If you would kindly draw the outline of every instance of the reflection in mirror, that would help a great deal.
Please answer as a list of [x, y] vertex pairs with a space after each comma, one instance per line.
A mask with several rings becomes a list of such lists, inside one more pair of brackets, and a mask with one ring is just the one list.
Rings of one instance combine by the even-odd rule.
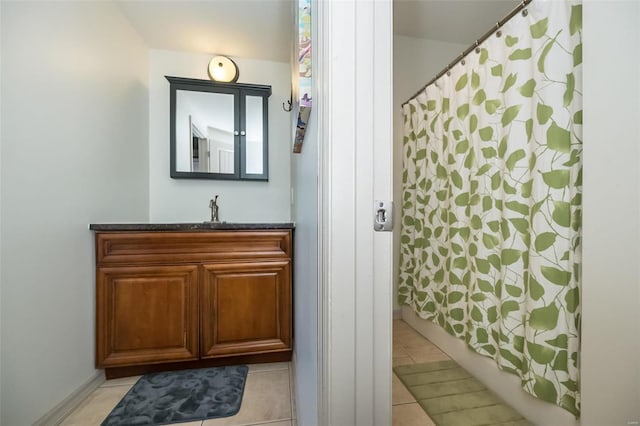
[[247, 174], [263, 174], [263, 127], [263, 97], [255, 96], [246, 96], [246, 101], [245, 105], [246, 113], [246, 160], [245, 169]]
[[234, 96], [230, 94], [177, 90], [176, 95], [176, 171], [185, 172], [220, 173], [234, 174]]

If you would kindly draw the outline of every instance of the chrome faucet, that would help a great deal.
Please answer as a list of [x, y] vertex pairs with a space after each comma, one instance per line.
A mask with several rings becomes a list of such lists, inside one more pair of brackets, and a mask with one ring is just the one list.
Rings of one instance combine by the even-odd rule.
[[218, 223], [219, 223], [219, 207], [217, 203], [218, 195], [215, 195], [214, 199], [210, 200], [209, 208], [211, 209], [211, 222]]

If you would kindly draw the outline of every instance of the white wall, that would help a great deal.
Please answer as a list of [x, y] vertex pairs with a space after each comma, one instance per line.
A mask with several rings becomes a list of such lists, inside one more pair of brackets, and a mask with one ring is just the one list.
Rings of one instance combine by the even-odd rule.
[[318, 349], [318, 151], [317, 107], [312, 109], [301, 154], [294, 154], [292, 160], [292, 172], [294, 187], [293, 219], [296, 223], [295, 235], [294, 272], [294, 346], [296, 365], [296, 389], [298, 420], [299, 425], [313, 425], [317, 423]]
[[1, 213], [0, 232], [2, 236], [1, 365], [2, 416], [0, 423], [4, 425], [29, 425], [94, 376], [94, 301], [93, 236], [87, 225], [93, 222], [145, 220], [148, 213], [147, 98], [147, 55], [143, 43], [112, 2], [1, 2], [2, 71], [1, 80]]
[[[318, 358], [319, 344], [318, 326], [319, 282], [318, 278], [319, 270], [318, 260], [319, 226], [319, 155], [318, 108], [318, 54], [318, 24], [316, 19], [312, 19], [312, 72], [313, 77], [312, 97], [315, 104], [312, 108], [301, 153], [291, 155], [292, 182], [294, 194], [294, 203], [292, 207], [292, 219], [296, 222], [294, 254], [294, 337], [295, 384], [297, 423], [302, 426], [312, 426], [318, 424], [319, 396], [319, 362]], [[297, 116], [292, 116], [290, 127], [292, 138], [296, 128]], [[317, 16], [317, 4], [312, 1], [312, 16]], [[298, 40], [296, 31], [293, 39]], [[297, 60], [297, 53], [292, 56]]]
[[232, 222], [256, 222], [289, 221], [291, 216], [290, 189], [291, 185], [290, 168], [291, 137], [290, 132], [290, 114], [283, 110], [282, 103], [290, 97], [290, 64], [285, 63], [237, 58], [233, 58], [239, 67], [240, 77], [238, 82], [272, 85], [272, 94], [269, 100], [269, 182], [178, 179], [171, 179], [169, 173], [169, 84], [164, 75], [190, 78], [207, 79], [207, 65], [214, 55], [160, 50], [149, 50], [149, 201], [151, 222], [197, 222], [210, 219], [209, 200], [216, 194], [220, 195], [220, 220]]
[[[2, 379], [2, 364], [1, 360], [2, 348], [1, 340], [2, 332], [2, 316], [1, 301], [3, 300], [2, 291], [2, 232], [1, 228], [2, 218], [2, 195], [1, 184], [0, 186], [0, 423], [2, 418], [2, 385], [1, 387]], [[1, 29], [2, 17], [2, 11], [3, 9], [0, 5], [0, 101], [2, 98], [2, 86], [1, 81], [2, 77], [2, 54], [1, 54], [3, 42], [2, 41], [3, 38]], [[2, 175], [2, 115], [0, 110], [0, 178]]]
[[394, 211], [395, 216], [393, 242], [394, 251], [393, 256], [393, 305], [396, 312], [400, 309], [397, 300], [397, 293], [399, 270], [400, 229], [402, 205], [402, 173], [403, 167], [402, 152], [403, 126], [401, 105], [411, 97], [467, 47], [461, 44], [394, 35], [393, 42], [393, 115], [394, 137], [393, 167], [394, 181], [393, 187]]
[[638, 164], [640, 160], [638, 121], [640, 117], [640, 63], [637, 55], [640, 50], [640, 4], [635, 1], [585, 1], [583, 6], [584, 68], [583, 82], [584, 118], [583, 278], [582, 287], [582, 356], [581, 360], [583, 425], [637, 424], [640, 419], [640, 321], [637, 316], [640, 309], [640, 204]]

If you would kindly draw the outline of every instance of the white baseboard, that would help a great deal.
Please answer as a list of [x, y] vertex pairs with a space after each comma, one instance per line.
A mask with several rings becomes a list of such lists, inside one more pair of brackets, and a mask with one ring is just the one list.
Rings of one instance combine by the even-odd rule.
[[296, 421], [292, 422], [292, 424], [296, 424], [297, 419], [297, 408], [296, 403], [297, 399], [296, 374], [296, 355], [295, 350], [292, 355], [292, 359], [290, 363], [290, 367], [289, 371], [290, 375], [289, 377], [290, 383], [290, 401], [292, 413], [292, 419]]
[[98, 370], [95, 375], [73, 392], [57, 405], [46, 413], [33, 424], [33, 426], [57, 426], [76, 408], [83, 402], [85, 398], [106, 381], [103, 370]]

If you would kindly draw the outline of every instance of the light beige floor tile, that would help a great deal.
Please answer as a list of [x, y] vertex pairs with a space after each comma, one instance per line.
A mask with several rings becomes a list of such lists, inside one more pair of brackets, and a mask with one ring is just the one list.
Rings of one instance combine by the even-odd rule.
[[423, 342], [413, 344], [409, 346], [405, 346], [403, 349], [405, 353], [409, 356], [411, 356], [415, 353], [430, 352], [436, 352], [441, 350], [437, 346], [426, 340], [421, 341]]
[[395, 319], [397, 320], [393, 320], [393, 331], [408, 330], [412, 330], [412, 328], [404, 321], [400, 319]]
[[392, 376], [392, 405], [401, 404], [411, 403], [416, 401], [412, 394], [408, 390], [405, 386], [394, 373]]
[[413, 349], [421, 349], [419, 350], [426, 349], [426, 350], [433, 349], [439, 349], [439, 348], [428, 340], [423, 337], [420, 337], [419, 341], [418, 339], [411, 341], [411, 343], [406, 343], [406, 344], [402, 346], [407, 352], [409, 352]]
[[289, 385], [289, 371], [285, 370], [280, 370], [256, 372], [248, 375], [241, 408], [237, 415], [229, 417], [204, 421], [203, 426], [217, 426], [246, 425], [256, 423], [264, 423], [291, 420], [291, 411]]
[[399, 358], [408, 357], [409, 355], [405, 349], [404, 347], [397, 345], [394, 344], [392, 350], [392, 356], [395, 360], [395, 358]]
[[407, 347], [417, 346], [426, 344], [433, 345], [432, 343], [423, 336], [417, 333], [409, 334], [405, 336], [400, 336], [399, 343], [402, 346], [406, 348]]
[[414, 349], [408, 348], [407, 351], [409, 355], [414, 361], [416, 363], [423, 363], [427, 362], [448, 360], [450, 359], [446, 354], [436, 347], [431, 348], [418, 348]]
[[249, 364], [249, 369], [248, 373], [251, 373], [265, 371], [283, 370], [289, 368], [289, 362], [277, 362], [275, 363]]
[[394, 345], [402, 347], [411, 346], [425, 341], [426, 340], [423, 336], [419, 335], [409, 334], [404, 335], [399, 335], [393, 339]]
[[445, 360], [451, 359], [435, 345], [427, 339], [422, 336], [401, 320], [396, 320], [394, 323], [394, 329], [399, 331], [394, 333], [393, 344], [393, 366]]
[[416, 332], [414, 328], [409, 325], [409, 324], [402, 320], [394, 320], [393, 325], [393, 331], [396, 332]]
[[102, 387], [117, 386], [128, 385], [132, 385], [136, 383], [142, 376], [133, 376], [131, 377], [127, 377], [115, 379], [107, 380], [100, 386]]
[[414, 357], [413, 358], [416, 364], [432, 362], [439, 361], [446, 361], [451, 359], [450, 357], [445, 354], [441, 352], [439, 353], [434, 353], [426, 354]]
[[125, 385], [121, 386], [116, 386], [100, 387], [90, 394], [85, 401], [62, 422], [62, 426], [87, 426], [100, 425], [101, 423], [111, 411], [124, 396], [130, 388], [130, 385]]
[[415, 363], [411, 357], [407, 356], [403, 357], [397, 357], [399, 358], [394, 357], [393, 360], [393, 367], [397, 366], [413, 364]]
[[416, 330], [414, 329], [406, 323], [402, 321], [398, 321], [397, 323], [394, 323], [393, 328], [393, 332], [399, 335], [411, 334], [416, 333]]
[[397, 405], [392, 406], [392, 426], [435, 426], [435, 424], [417, 403]]
[[427, 340], [423, 338], [422, 342], [414, 342], [413, 344], [404, 346], [403, 348], [405, 352], [411, 356], [417, 352], [419, 353], [425, 351], [440, 351], [440, 349], [434, 344]]

